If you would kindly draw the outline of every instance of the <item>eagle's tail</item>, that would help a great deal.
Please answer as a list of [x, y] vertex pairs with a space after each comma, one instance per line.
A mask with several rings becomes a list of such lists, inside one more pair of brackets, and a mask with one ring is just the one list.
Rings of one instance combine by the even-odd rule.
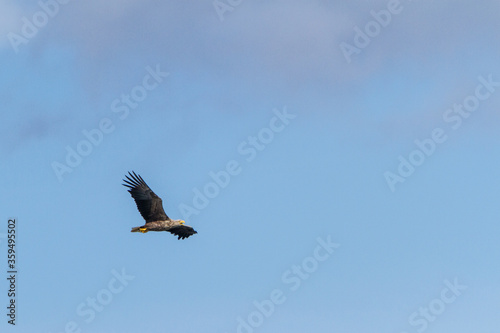
[[132, 228], [131, 232], [138, 232], [145, 233], [149, 231], [147, 228], [148, 227], [143, 226], [141, 227], [136, 227]]

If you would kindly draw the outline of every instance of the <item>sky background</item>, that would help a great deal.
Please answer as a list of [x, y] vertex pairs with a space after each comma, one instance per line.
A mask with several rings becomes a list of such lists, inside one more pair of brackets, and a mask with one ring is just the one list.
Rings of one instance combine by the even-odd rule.
[[[500, 83], [500, 3], [496, 1], [401, 1], [389, 20], [358, 53], [346, 58], [340, 45], [355, 45], [356, 28], [376, 27], [373, 14], [392, 6], [392, 1], [237, 1], [219, 16], [212, 1], [72, 1], [59, 5], [49, 17], [37, 1], [0, 1], [1, 184], [0, 264], [1, 331], [32, 332], [387, 332], [498, 332], [500, 299], [500, 203], [500, 85], [455, 129], [443, 117], [449, 109], [474, 95], [482, 77]], [[234, 159], [241, 169], [200, 211], [185, 218], [199, 233], [182, 241], [167, 233], [132, 234], [129, 229], [144, 223], [122, 181], [127, 171], [135, 170], [162, 199], [165, 210], [171, 218], [183, 218], [182, 204], [193, 206], [194, 193], [211, 182], [210, 172], [220, 172]], [[393, 192], [385, 179], [386, 172], [397, 174], [401, 156], [407, 159], [417, 148], [415, 140], [426, 140], [439, 127], [447, 137]], [[17, 327], [7, 324], [7, 219], [17, 218]], [[53, 163], [66, 164], [67, 150], [85, 146], [85, 132], [97, 129], [105, 118], [114, 128], [70, 171], [58, 177]], [[114, 112], [113, 102], [141, 86], [150, 67], [170, 74], [126, 115]], [[267, 132], [275, 113], [286, 111], [295, 117], [249, 160], [237, 147], [249, 147], [249, 137]], [[267, 300], [273, 290], [281, 290], [285, 298], [268, 317], [256, 314], [255, 302]], [[295, 291], [287, 281], [293, 265], [317, 263]], [[313, 259], [319, 238], [341, 244], [325, 261]], [[77, 309], [91, 309], [86, 300], [98, 297], [106, 303], [92, 318], [78, 314]], [[36, 19], [38, 32], [17, 45], [11, 41]], [[450, 304], [442, 303], [442, 294], [450, 295], [446, 281], [465, 286]], [[114, 277], [118, 271], [130, 276], [120, 292], [111, 294], [109, 285], [121, 286]], [[428, 321], [418, 311], [432, 306], [438, 314]], [[239, 318], [247, 323], [261, 319], [255, 327], [243, 327]]]

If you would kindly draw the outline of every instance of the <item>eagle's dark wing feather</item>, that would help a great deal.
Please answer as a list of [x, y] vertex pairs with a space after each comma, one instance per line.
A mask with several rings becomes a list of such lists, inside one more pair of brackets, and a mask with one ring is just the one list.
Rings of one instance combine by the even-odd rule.
[[162, 199], [155, 194], [144, 181], [141, 176], [137, 175], [132, 171], [124, 180], [125, 184], [121, 184], [129, 188], [128, 192], [129, 192], [135, 201], [138, 209], [143, 218], [148, 222], [169, 220], [169, 218], [164, 211], [162, 204]]
[[184, 225], [179, 225], [181, 226], [176, 226], [167, 230], [171, 233], [179, 237], [178, 238], [178, 239], [182, 239], [187, 238], [192, 235], [197, 233], [192, 227]]

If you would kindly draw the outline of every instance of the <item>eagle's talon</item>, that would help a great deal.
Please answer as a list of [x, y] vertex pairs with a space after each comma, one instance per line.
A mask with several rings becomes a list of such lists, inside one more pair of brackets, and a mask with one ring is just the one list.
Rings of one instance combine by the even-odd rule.
[[148, 232], [147, 228], [139, 228], [139, 230], [141, 233], [145, 233]]

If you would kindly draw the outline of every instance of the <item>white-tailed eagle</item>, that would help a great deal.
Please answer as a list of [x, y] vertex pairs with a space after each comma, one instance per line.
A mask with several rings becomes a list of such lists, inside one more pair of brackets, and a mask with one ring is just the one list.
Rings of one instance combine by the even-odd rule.
[[180, 239], [188, 238], [190, 236], [197, 233], [191, 226], [185, 225], [185, 220], [171, 220], [166, 214], [162, 206], [162, 199], [155, 194], [144, 181], [140, 175], [136, 175], [133, 171], [123, 180], [126, 184], [121, 184], [129, 188], [128, 192], [129, 192], [135, 201], [138, 209], [140, 213], [147, 223], [142, 226], [132, 228], [131, 232], [138, 232], [145, 233], [149, 231], [167, 231], [175, 235]]

